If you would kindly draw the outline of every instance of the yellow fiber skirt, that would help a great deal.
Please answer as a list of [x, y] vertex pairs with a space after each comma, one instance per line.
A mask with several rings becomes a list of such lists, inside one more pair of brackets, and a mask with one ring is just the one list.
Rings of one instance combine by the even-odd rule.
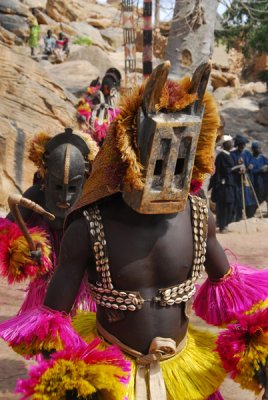
[[[221, 365], [218, 353], [214, 352], [216, 336], [206, 331], [202, 331], [189, 326], [187, 342], [181, 352], [170, 359], [160, 362], [161, 367], [166, 387], [167, 395], [167, 400], [205, 400], [218, 389], [227, 374]], [[98, 336], [96, 325], [96, 313], [85, 313], [81, 312], [77, 316], [73, 318], [73, 327], [86, 341], [90, 341]], [[132, 372], [127, 394], [129, 400], [135, 400], [135, 385], [136, 365], [135, 360], [128, 355], [125, 357], [130, 360], [132, 364]], [[102, 399], [107, 399], [103, 396]]]

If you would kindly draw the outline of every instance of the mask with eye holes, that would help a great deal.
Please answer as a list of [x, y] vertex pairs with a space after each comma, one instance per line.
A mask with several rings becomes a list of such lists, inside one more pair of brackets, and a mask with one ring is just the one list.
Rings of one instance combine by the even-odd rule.
[[73, 134], [71, 129], [66, 129], [65, 132], [57, 135], [49, 141], [45, 148], [44, 161], [46, 170], [45, 181], [45, 206], [46, 210], [54, 214], [56, 218], [51, 224], [54, 228], [58, 229], [62, 228], [64, 220], [68, 210], [75, 202], [78, 198], [82, 190], [85, 180], [89, 173], [89, 164], [88, 160], [89, 149], [86, 143], [80, 136]]

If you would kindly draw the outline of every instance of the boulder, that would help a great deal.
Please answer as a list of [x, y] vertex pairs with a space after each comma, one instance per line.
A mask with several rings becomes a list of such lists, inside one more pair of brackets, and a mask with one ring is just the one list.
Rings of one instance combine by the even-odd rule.
[[70, 27], [74, 29], [77, 35], [90, 38], [93, 44], [103, 49], [110, 50], [111, 50], [111, 47], [105, 42], [100, 33], [99, 30], [88, 24], [83, 22], [70, 22]]
[[6, 44], [11, 45], [15, 44], [19, 45], [23, 43], [23, 41], [14, 34], [15, 33], [10, 32], [2, 27], [1, 25], [0, 27], [0, 41], [1, 41]]
[[[96, 4], [96, 0], [82, 0], [78, 1], [74, 0], [48, 0], [46, 8], [47, 14], [53, 19], [58, 22], [80, 21], [84, 21], [88, 18], [88, 22], [92, 22], [98, 26], [102, 26], [106, 27], [112, 25], [110, 24], [118, 25], [120, 18], [120, 12], [115, 8], [109, 5], [105, 4]], [[96, 20], [102, 20], [102, 22], [97, 23]]]
[[256, 118], [256, 121], [263, 125], [268, 125], [268, 96], [258, 103], [259, 107], [260, 108]]
[[66, 89], [72, 93], [79, 96], [84, 92], [92, 80], [99, 76], [99, 70], [93, 65], [89, 61], [83, 60], [79, 60], [75, 61], [69, 61], [64, 63], [51, 66], [48, 72], [53, 80]]
[[0, 0], [0, 13], [7, 14], [23, 16], [27, 17], [29, 14], [30, 13], [29, 8], [22, 4], [20, 1], [16, 0]]
[[47, 0], [22, 0], [22, 2], [30, 8], [35, 8], [33, 7], [45, 9], [46, 8]]
[[216, 89], [220, 87], [230, 86], [235, 88], [239, 87], [239, 79], [237, 75], [232, 73], [226, 72], [224, 72], [220, 70], [213, 69], [210, 76], [211, 82], [213, 89]]
[[[260, 110], [259, 107], [259, 102], [263, 95], [260, 94], [258, 95], [237, 98], [224, 101], [220, 108], [221, 115], [223, 116], [225, 123], [224, 130], [226, 134], [230, 134], [233, 137], [238, 134], [245, 135], [251, 140], [261, 140], [264, 154], [268, 153], [268, 147], [267, 126], [264, 126], [256, 122], [257, 116]], [[220, 90], [227, 89], [229, 88], [218, 88], [215, 92]]]
[[123, 46], [123, 29], [118, 27], [114, 27], [114, 28], [101, 29], [100, 32], [103, 38], [115, 49], [119, 48], [119, 47]]
[[7, 30], [22, 38], [28, 37], [29, 33], [29, 27], [26, 18], [21, 16], [16, 15], [0, 14], [0, 24], [3, 28]]
[[103, 76], [107, 69], [113, 66], [112, 61], [106, 53], [100, 48], [96, 46], [74, 46], [74, 44], [71, 48], [71, 52], [68, 58], [68, 62], [74, 61], [83, 60], [90, 62], [99, 72], [98, 74], [101, 78]]
[[36, 16], [37, 19], [39, 24], [49, 25], [52, 26], [56, 24], [56, 22], [46, 14], [46, 13], [39, 10], [38, 11], [38, 12]]
[[54, 82], [40, 65], [29, 57], [19, 53], [16, 48], [11, 48], [8, 46], [0, 43], [0, 73], [1, 77], [0, 94], [0, 175], [1, 178], [0, 183], [1, 202], [5, 200], [8, 193], [12, 191], [23, 191], [32, 183], [32, 177], [33, 167], [27, 156], [27, 144], [36, 132], [46, 130], [53, 134], [61, 131], [66, 127], [75, 125], [75, 109], [73, 103], [68, 96], [64, 89]]
[[217, 102], [218, 101], [220, 103], [224, 101], [229, 101], [227, 100], [233, 99], [239, 97], [236, 90], [234, 88], [227, 86], [223, 87], [218, 87], [213, 93], [214, 96]]
[[112, 25], [112, 21], [110, 19], [106, 18], [88, 18], [87, 21], [88, 23], [96, 28], [100, 29], [104, 29], [110, 27]]
[[266, 93], [267, 89], [266, 84], [263, 82], [250, 82], [244, 85], [243, 86], [243, 96], [251, 96], [255, 94], [257, 94]]

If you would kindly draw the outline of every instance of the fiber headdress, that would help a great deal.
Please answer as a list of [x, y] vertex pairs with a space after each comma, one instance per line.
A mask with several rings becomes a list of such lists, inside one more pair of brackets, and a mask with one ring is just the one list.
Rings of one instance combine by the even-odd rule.
[[[143, 106], [143, 100], [146, 96], [151, 81], [149, 80], [145, 85], [135, 88], [130, 96], [123, 96], [120, 107], [120, 113], [112, 123], [105, 141], [93, 163], [91, 175], [85, 184], [82, 194], [74, 209], [81, 208], [117, 192], [129, 190], [140, 190], [144, 187], [143, 168], [140, 162], [140, 156], [137, 143], [137, 126], [139, 109]], [[200, 185], [208, 173], [213, 172], [214, 156], [214, 148], [218, 129], [220, 125], [220, 120], [215, 101], [210, 93], [205, 93], [202, 102], [205, 108], [195, 159], [192, 180]], [[155, 77], [161, 75], [162, 84], [155, 87], [155, 113], [161, 111], [166, 114], [183, 110], [197, 102], [199, 96], [196, 85], [195, 76], [191, 79], [187, 77], [177, 82], [166, 80], [169, 66], [166, 62], [163, 67], [157, 69]]]
[[[50, 141], [54, 137], [46, 132], [41, 132], [36, 134], [30, 144], [29, 151], [29, 159], [35, 164], [38, 169], [41, 178], [44, 178], [46, 169], [45, 164], [44, 156], [46, 151], [46, 147]], [[98, 147], [96, 143], [89, 135], [85, 134], [79, 132], [74, 134], [83, 139], [89, 150], [87, 157], [88, 161], [93, 161], [95, 157], [98, 152]], [[66, 132], [69, 127], [64, 131]]]

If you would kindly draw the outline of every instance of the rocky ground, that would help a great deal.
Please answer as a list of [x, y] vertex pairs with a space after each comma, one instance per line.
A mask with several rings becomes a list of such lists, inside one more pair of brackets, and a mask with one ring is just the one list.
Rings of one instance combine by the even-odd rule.
[[[268, 219], [263, 219], [255, 218], [247, 221], [247, 232], [244, 221], [230, 225], [230, 233], [226, 234], [218, 235], [218, 238], [223, 247], [232, 251], [232, 255], [229, 251], [231, 262], [236, 258], [242, 263], [250, 265], [254, 265], [260, 268], [264, 268], [268, 266], [267, 240], [265, 239], [268, 234]], [[27, 377], [27, 370], [31, 362], [24, 360], [16, 354], [2, 341], [0, 341], [0, 399], [5, 400], [14, 400], [20, 398], [13, 393], [18, 377]], [[1, 301], [0, 308], [0, 321], [3, 321], [16, 313], [23, 298], [23, 285], [19, 285], [15, 287], [8, 287], [4, 281], [0, 279], [0, 297]], [[255, 400], [255, 396], [246, 391], [242, 391], [234, 382], [227, 378], [222, 386], [221, 390], [225, 400]], [[211, 329], [203, 323], [200, 319], [193, 317], [192, 322], [197, 325]]]

